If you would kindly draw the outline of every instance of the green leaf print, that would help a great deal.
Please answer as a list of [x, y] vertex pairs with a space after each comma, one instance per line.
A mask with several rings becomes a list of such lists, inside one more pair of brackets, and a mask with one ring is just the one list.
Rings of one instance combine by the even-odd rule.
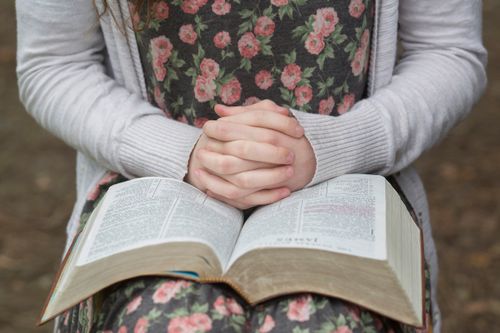
[[268, 7], [263, 11], [263, 15], [271, 18], [275, 17], [275, 14], [273, 12], [272, 5]]
[[248, 20], [243, 22], [239, 25], [239, 29], [237, 33], [239, 35], [245, 34], [244, 33], [252, 30], [253, 26], [252, 21]]
[[320, 329], [315, 331], [314, 333], [330, 333], [335, 331], [336, 327], [331, 321], [327, 321], [322, 324]]
[[296, 62], [296, 51], [294, 50], [289, 54], [284, 54], [284, 59], [286, 64], [291, 64]]
[[309, 333], [309, 329], [302, 329], [298, 326], [296, 326], [293, 330], [292, 332], [295, 333]]
[[153, 321], [161, 317], [163, 312], [157, 309], [158, 308], [154, 308], [150, 310], [147, 316], [148, 320]]
[[242, 9], [244, 10], [239, 11], [239, 13], [242, 19], [246, 19], [252, 16], [253, 14], [254, 16], [254, 10], [246, 9]]
[[346, 325], [347, 322], [345, 316], [342, 314], [340, 314], [336, 321], [336, 325], [338, 326], [342, 326]]
[[194, 64], [196, 68], [200, 68], [200, 65], [201, 61], [204, 57], [205, 56], [205, 52], [203, 48], [202, 48], [200, 44], [198, 47], [198, 51], [196, 55], [193, 55], [193, 58]]
[[170, 319], [178, 317], [186, 316], [189, 315], [187, 308], [181, 307], [178, 308], [174, 310], [176, 311], [170, 312], [172, 313], [165, 314], [166, 317]]
[[208, 312], [209, 307], [208, 303], [202, 304], [196, 303], [192, 305], [191, 310], [192, 313], [204, 313]]
[[242, 58], [240, 64], [240, 68], [241, 68], [245, 69], [248, 73], [251, 70], [252, 66], [251, 62], [250, 60], [246, 58]]
[[202, 22], [201, 18], [197, 15], [196, 15], [194, 19], [195, 23], [195, 30], [198, 35], [199, 36], [200, 36], [202, 31], [206, 30], [208, 27], [208, 25]]
[[304, 69], [302, 73], [302, 77], [305, 78], [310, 78], [312, 76], [315, 69], [315, 67], [308, 67]]

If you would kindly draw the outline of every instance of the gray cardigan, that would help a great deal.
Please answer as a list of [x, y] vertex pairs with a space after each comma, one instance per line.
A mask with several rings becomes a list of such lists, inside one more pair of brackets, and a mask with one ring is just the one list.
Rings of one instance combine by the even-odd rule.
[[[200, 134], [200, 129], [166, 118], [161, 110], [146, 102], [145, 83], [134, 34], [128, 20], [129, 14], [126, 0], [108, 0], [114, 19], [108, 13], [98, 18], [92, 0], [49, 1], [17, 0], [18, 44], [17, 72], [21, 99], [29, 113], [44, 127], [77, 150], [77, 201], [67, 229], [70, 237], [74, 234], [80, 211], [88, 193], [106, 170], [114, 170], [129, 177], [163, 176], [181, 179], [186, 174], [189, 155]], [[410, 165], [424, 151], [441, 139], [457, 122], [465, 117], [484, 89], [486, 82], [485, 72], [486, 52], [481, 41], [481, 0], [377, 0], [369, 77], [369, 96], [355, 105], [351, 111], [338, 117], [292, 111], [305, 129], [305, 134], [314, 149], [317, 165], [315, 176], [309, 186], [344, 173], [375, 173], [385, 175], [400, 172], [397, 179], [408, 198], [420, 214], [424, 225], [425, 253], [431, 265], [434, 300], [437, 274], [437, 264], [425, 196], [421, 182]], [[439, 311], [434, 301], [435, 332], [439, 331]], [[396, 59], [398, 37], [402, 48], [400, 60]]]

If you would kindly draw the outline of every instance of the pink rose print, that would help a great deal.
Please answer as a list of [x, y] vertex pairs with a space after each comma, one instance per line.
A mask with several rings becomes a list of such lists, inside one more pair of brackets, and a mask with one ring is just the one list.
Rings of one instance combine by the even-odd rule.
[[275, 322], [271, 316], [270, 315], [266, 315], [264, 322], [257, 332], [262, 333], [267, 333], [271, 331], [275, 326]]
[[319, 104], [318, 113], [324, 115], [329, 115], [333, 110], [335, 103], [333, 97], [332, 98], [331, 96], [326, 99], [321, 100]]
[[243, 308], [232, 298], [227, 298], [226, 301], [226, 305], [230, 312], [235, 315], [242, 315], [243, 313]]
[[288, 64], [283, 70], [281, 76], [281, 81], [286, 88], [290, 90], [293, 90], [301, 79], [301, 73], [302, 75], [301, 67], [294, 63], [292, 64]]
[[219, 296], [216, 300], [213, 305], [215, 309], [219, 314], [223, 316], [234, 315], [241, 315], [243, 314], [243, 310], [242, 308], [234, 299], [230, 298], [225, 299], [223, 296]]
[[188, 121], [185, 115], [183, 115], [181, 116], [176, 118], [176, 120], [186, 124], [188, 123]]
[[368, 42], [362, 38], [366, 35], [370, 36], [368, 32], [368, 34], [363, 33], [361, 40], [360, 47], [356, 50], [354, 58], [351, 63], [352, 72], [354, 76], [359, 76], [362, 72], [366, 72], [368, 68]]
[[325, 46], [324, 40], [322, 35], [317, 33], [310, 33], [307, 38], [305, 42], [305, 47], [307, 51], [311, 54], [317, 55], [321, 53]]
[[323, 8], [316, 11], [315, 19], [313, 25], [314, 32], [318, 33], [325, 37], [331, 34], [335, 29], [335, 27], [339, 20], [337, 13], [333, 8]]
[[259, 102], [260, 100], [259, 98], [255, 96], [251, 96], [251, 97], [246, 98], [243, 104], [241, 105], [246, 106], [247, 106], [255, 104]]
[[163, 63], [167, 62], [171, 54], [173, 47], [172, 43], [170, 41], [167, 37], [163, 36], [161, 36], [151, 39], [150, 46], [150, 47], [153, 58], [153, 61], [157, 60]]
[[283, 6], [288, 5], [288, 0], [271, 0], [272, 5], [279, 7]]
[[220, 94], [221, 99], [226, 105], [230, 105], [235, 103], [240, 99], [241, 95], [241, 86], [239, 81], [235, 78], [233, 78], [228, 82], [221, 87]]
[[222, 49], [226, 47], [226, 46], [230, 44], [231, 40], [229, 33], [225, 31], [220, 31], [215, 35], [213, 39], [214, 45], [218, 48]]
[[118, 329], [118, 333], [127, 333], [128, 331], [126, 326], [122, 326]]
[[[96, 200], [99, 195], [101, 192], [100, 186], [109, 183], [118, 176], [118, 174], [114, 172], [110, 172], [104, 176], [95, 187], [87, 196], [87, 200], [92, 200], [92, 201]], [[65, 315], [65, 325], [67, 325], [69, 318], [69, 312], [65, 312], [64, 317]]]
[[154, 89], [154, 100], [156, 104], [158, 107], [159, 108], [165, 111], [166, 110], [165, 97], [161, 90], [159, 86], [155, 86]]
[[300, 86], [295, 89], [294, 94], [296, 98], [296, 101], [297, 105], [302, 106], [308, 103], [312, 98], [313, 92], [311, 87], [307, 86]]
[[[167, 281], [169, 282], [162, 283], [152, 296], [153, 302], [155, 304], [159, 303], [164, 304], [169, 302], [179, 292], [181, 288], [185, 287], [182, 281]], [[179, 118], [178, 120], [183, 121]], [[183, 115], [184, 119], [186, 117]], [[184, 120], [187, 122], [187, 119]]]
[[202, 75], [201, 75], [197, 77], [195, 87], [194, 89], [195, 97], [199, 102], [206, 102], [214, 99], [216, 92], [216, 85], [214, 81]]
[[217, 15], [221, 16], [226, 14], [230, 12], [231, 6], [231, 4], [226, 2], [224, 1], [226, 0], [215, 0], [213, 4], [212, 5], [212, 11]]
[[179, 38], [185, 43], [192, 45], [194, 45], [197, 39], [197, 33], [195, 32], [192, 24], [185, 24], [180, 27], [179, 32]]
[[238, 48], [241, 55], [245, 58], [250, 59], [257, 55], [260, 50], [260, 43], [252, 32], [248, 32], [244, 34], [243, 35], [238, 42]]
[[367, 48], [369, 44], [370, 38], [370, 30], [368, 29], [366, 29], [363, 33], [360, 39], [361, 48]]
[[194, 121], [194, 123], [195, 127], [202, 128], [203, 126], [208, 120], [206, 117], [197, 117]]
[[184, 13], [189, 14], [196, 14], [200, 8], [201, 7], [196, 0], [183, 0], [182, 4], [181, 5], [181, 9]]
[[148, 329], [149, 324], [149, 320], [145, 317], [142, 317], [138, 319], [134, 328], [134, 333], [146, 333]]
[[363, 64], [364, 58], [364, 57], [363, 53], [360, 53], [364, 50], [360, 49], [357, 49], [355, 56], [352, 62], [351, 63], [352, 72], [354, 76], [358, 76], [362, 73], [364, 66], [364, 62]]
[[261, 70], [256, 74], [255, 79], [255, 83], [260, 89], [265, 90], [266, 90], [272, 86], [273, 82], [273, 78], [271, 72], [270, 72], [266, 70]]
[[338, 109], [338, 113], [341, 114], [346, 113], [354, 105], [355, 99], [355, 95], [353, 94], [349, 94], [344, 96], [342, 104], [339, 105]]
[[312, 299], [311, 295], [299, 296], [296, 300], [289, 303], [288, 307], [287, 316], [289, 320], [303, 322], [309, 320], [311, 308], [310, 305]]
[[127, 315], [135, 311], [140, 305], [142, 301], [142, 297], [140, 296], [138, 296], [131, 301], [130, 301], [126, 308], [126, 313]]
[[160, 1], [154, 5], [154, 15], [155, 19], [162, 20], [164, 20], [168, 18], [169, 14], [169, 8], [168, 4], [164, 1]]
[[195, 333], [196, 329], [192, 324], [189, 317], [184, 316], [182, 317], [176, 317], [170, 320], [170, 321], [167, 328], [167, 333]]
[[365, 6], [362, 0], [351, 0], [349, 7], [349, 13], [352, 17], [357, 18], [359, 18], [363, 13], [365, 9]]
[[229, 310], [226, 306], [224, 297], [222, 296], [218, 296], [213, 305], [215, 309], [219, 314], [223, 316], [227, 316], [230, 314]]
[[275, 28], [275, 24], [274, 21], [270, 18], [266, 16], [262, 16], [257, 19], [257, 21], [254, 30], [255, 35], [260, 36], [271, 36], [274, 32]]
[[204, 313], [193, 313], [189, 318], [189, 324], [193, 327], [194, 327], [196, 332], [203, 331], [201, 332], [206, 332], [211, 330], [212, 328], [212, 321], [208, 315]]
[[352, 333], [352, 330], [347, 326], [344, 325], [339, 327], [332, 333]]
[[164, 66], [164, 63], [161, 58], [153, 58], [153, 68], [155, 76], [156, 79], [160, 82], [162, 82], [165, 78], [167, 74], [167, 70]]
[[219, 64], [215, 61], [212, 59], [208, 58], [204, 58], [200, 65], [201, 75], [212, 80], [216, 78], [219, 73]]

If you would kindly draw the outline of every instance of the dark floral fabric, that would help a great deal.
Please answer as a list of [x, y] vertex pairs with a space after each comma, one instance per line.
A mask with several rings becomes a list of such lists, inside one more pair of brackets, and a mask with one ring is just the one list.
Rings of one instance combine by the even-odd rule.
[[[248, 105], [267, 98], [279, 104], [307, 112], [336, 116], [347, 112], [364, 94], [369, 56], [374, 4], [373, 0], [270, 0], [251, 1], [229, 0], [172, 0], [156, 2], [150, 14], [144, 11], [137, 13], [131, 5], [132, 20], [135, 27], [150, 102], [164, 110], [168, 117], [199, 127], [207, 120], [218, 118], [212, 109], [216, 102], [231, 105]], [[180, 279], [164, 277], [140, 277], [117, 283], [58, 316], [56, 332], [144, 333], [149, 332], [184, 333], [217, 332], [256, 332], [328, 333], [423, 332], [431, 331], [430, 314], [430, 285], [429, 272], [426, 265], [426, 292], [427, 328], [423, 331], [414, 329], [342, 300], [307, 293], [280, 297], [252, 307], [244, 302], [231, 288], [222, 284], [201, 284]], [[121, 175], [109, 172], [88, 196], [81, 217], [81, 229], [110, 185], [127, 180]]]
[[[244, 302], [231, 288], [223, 284], [201, 284], [181, 279], [165, 277], [139, 277], [118, 283], [75, 306], [58, 317], [55, 333], [84, 333], [88, 332], [109, 333], [154, 333], [158, 332], [175, 333], [198, 333], [203, 332], [226, 333], [240, 332], [263, 333], [269, 332], [316, 333], [375, 333], [379, 332], [394, 333], [415, 333], [432, 332], [430, 293], [430, 277], [427, 264], [425, 270], [426, 292], [426, 329], [418, 329], [401, 324], [355, 305], [338, 299], [308, 293], [284, 296], [270, 300], [253, 307]], [[122, 176], [115, 173], [108, 173], [88, 196], [81, 215], [80, 226], [81, 231], [92, 212], [111, 185], [127, 180]], [[417, 216], [404, 196], [401, 195], [417, 222]], [[389, 176], [389, 180], [401, 194], [395, 178]]]
[[217, 119], [212, 107], [217, 103], [232, 105], [248, 105], [263, 99], [271, 99], [277, 104], [308, 112], [330, 115], [339, 115], [348, 111], [363, 95], [365, 90], [370, 47], [370, 39], [374, 16], [374, 0], [281, 0], [251, 1], [229, 0], [172, 0], [158, 2], [149, 13], [145, 9], [138, 13], [131, 3], [132, 22], [135, 28], [150, 102], [165, 111], [169, 117], [200, 127], [208, 119]]

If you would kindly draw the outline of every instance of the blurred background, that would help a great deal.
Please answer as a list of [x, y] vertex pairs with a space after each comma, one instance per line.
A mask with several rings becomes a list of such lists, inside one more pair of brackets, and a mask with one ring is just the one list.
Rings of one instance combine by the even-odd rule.
[[[428, 192], [434, 233], [440, 258], [439, 298], [444, 320], [443, 332], [498, 332], [500, 325], [500, 44], [500, 0], [484, 0], [484, 39], [489, 52], [489, 88], [472, 114], [441, 143], [422, 157], [417, 164]], [[37, 329], [35, 323], [59, 262], [65, 240], [65, 224], [70, 214], [75, 195], [75, 153], [61, 142], [37, 126], [19, 104], [15, 72], [15, 20], [14, 1], [0, 0], [0, 333], [25, 332], [51, 332], [51, 324]]]

